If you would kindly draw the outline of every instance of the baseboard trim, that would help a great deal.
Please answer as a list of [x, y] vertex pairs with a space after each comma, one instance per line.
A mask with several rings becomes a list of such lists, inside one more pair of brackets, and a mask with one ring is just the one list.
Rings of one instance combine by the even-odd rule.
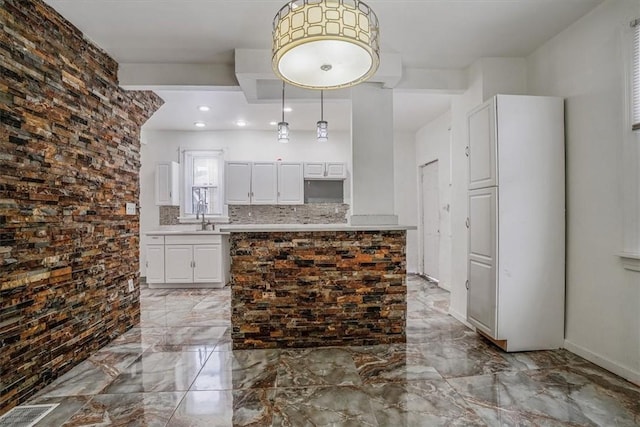
[[449, 315], [450, 315], [462, 323], [469, 328], [476, 331], [475, 326], [474, 326], [469, 323], [466, 318], [466, 316], [464, 316], [460, 313], [454, 310], [449, 309]]
[[564, 341], [564, 348], [569, 351], [625, 379], [635, 384], [640, 386], [640, 372], [636, 372], [605, 357], [599, 355], [589, 350], [566, 339]]

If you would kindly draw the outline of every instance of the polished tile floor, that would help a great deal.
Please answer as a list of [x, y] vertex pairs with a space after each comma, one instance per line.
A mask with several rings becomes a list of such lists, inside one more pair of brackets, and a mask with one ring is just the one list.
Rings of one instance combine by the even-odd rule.
[[341, 347], [285, 350], [231, 350], [229, 327], [230, 290], [141, 290], [141, 323], [40, 392], [30, 403], [61, 403], [39, 426], [390, 426], [586, 426], [640, 426], [640, 389], [564, 350], [507, 354], [497, 349], [447, 314], [449, 301], [447, 292], [417, 277], [409, 277], [407, 344], [364, 347]]

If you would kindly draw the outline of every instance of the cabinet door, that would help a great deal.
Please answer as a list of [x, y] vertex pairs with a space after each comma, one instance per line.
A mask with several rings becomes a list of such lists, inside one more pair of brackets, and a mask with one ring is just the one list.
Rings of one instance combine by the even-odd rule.
[[303, 169], [301, 163], [278, 163], [278, 204], [304, 204]]
[[225, 162], [225, 200], [227, 204], [250, 204], [251, 180], [251, 162]]
[[192, 265], [193, 257], [192, 253], [193, 249], [193, 245], [165, 245], [165, 283], [193, 283], [193, 269]]
[[494, 338], [499, 339], [497, 328], [497, 289], [498, 285], [496, 276], [497, 264], [497, 237], [498, 233], [496, 216], [497, 212], [497, 191], [495, 187], [481, 189], [470, 191], [469, 196], [469, 220], [468, 285], [467, 299], [468, 297], [467, 315], [468, 321]]
[[304, 179], [313, 179], [324, 178], [325, 168], [325, 164], [322, 162], [309, 162], [304, 164]]
[[467, 149], [467, 153], [469, 157], [469, 189], [474, 189], [487, 187], [497, 185], [497, 156], [495, 110], [495, 97], [493, 99], [470, 113], [468, 118], [469, 142]]
[[221, 245], [193, 245], [193, 259], [194, 263], [193, 276], [193, 283], [216, 282], [221, 282], [222, 278], [221, 257]]
[[155, 201], [156, 205], [165, 206], [179, 206], [179, 165], [175, 162], [164, 162], [156, 164], [155, 183]]
[[255, 162], [252, 164], [251, 181], [251, 204], [277, 204], [277, 170], [275, 162]]
[[346, 167], [345, 163], [339, 162], [330, 162], [326, 164], [326, 178], [341, 179], [346, 178]]
[[146, 245], [146, 283], [164, 283], [165, 281], [164, 263], [165, 263], [164, 245]]

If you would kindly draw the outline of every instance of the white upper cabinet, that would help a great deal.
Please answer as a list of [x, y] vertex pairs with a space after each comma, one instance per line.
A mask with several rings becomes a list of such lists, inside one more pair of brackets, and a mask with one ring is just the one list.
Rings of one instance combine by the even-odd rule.
[[278, 183], [277, 179], [277, 168], [275, 162], [253, 162], [251, 172], [251, 204], [276, 204], [277, 202]]
[[497, 185], [497, 167], [496, 160], [497, 156], [495, 111], [496, 107], [495, 98], [485, 104], [468, 117], [469, 135], [469, 144], [466, 149], [466, 153], [469, 158], [469, 189], [477, 189]]
[[176, 162], [161, 162], [156, 164], [155, 183], [155, 204], [161, 206], [179, 206], [179, 164]]
[[247, 162], [231, 161], [226, 163], [225, 192], [225, 199], [227, 204], [261, 204], [265, 205], [286, 204], [304, 204], [302, 163], [282, 162]]
[[278, 204], [304, 204], [303, 170], [303, 165], [300, 163], [279, 162], [277, 165], [278, 169]]
[[243, 204], [248, 205], [251, 201], [251, 162], [230, 162], [225, 163], [225, 198], [227, 204]]
[[337, 180], [346, 178], [346, 164], [343, 162], [306, 162], [304, 165], [304, 179], [330, 179]]

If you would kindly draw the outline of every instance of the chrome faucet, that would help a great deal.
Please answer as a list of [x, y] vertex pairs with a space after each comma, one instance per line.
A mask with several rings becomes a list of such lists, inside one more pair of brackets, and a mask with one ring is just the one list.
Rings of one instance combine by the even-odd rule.
[[208, 225], [211, 223], [205, 220], [205, 214], [207, 210], [207, 205], [205, 201], [203, 200], [199, 200], [197, 204], [196, 211], [196, 219], [199, 219], [200, 214], [202, 214], [201, 230], [206, 230]]

